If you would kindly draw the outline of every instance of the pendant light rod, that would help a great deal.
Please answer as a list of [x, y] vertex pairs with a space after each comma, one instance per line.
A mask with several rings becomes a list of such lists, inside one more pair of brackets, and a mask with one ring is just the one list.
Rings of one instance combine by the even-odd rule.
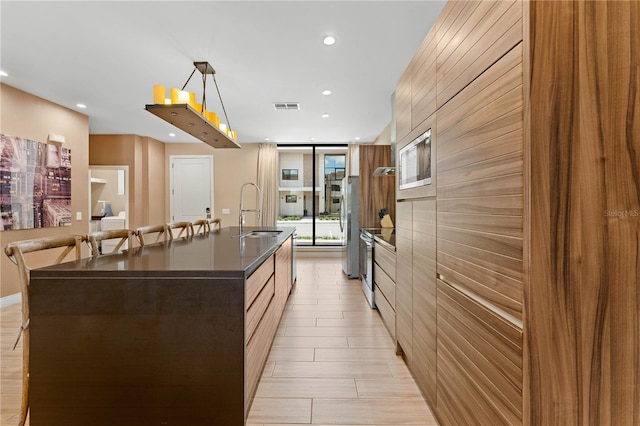
[[184, 91], [191, 78], [192, 78], [196, 70], [200, 71], [202, 74], [203, 87], [202, 106], [202, 111], [206, 111], [206, 75], [211, 74], [215, 84], [217, 93], [221, 104], [226, 121], [229, 130], [233, 130], [228, 117], [215, 76], [215, 69], [207, 62], [194, 62], [194, 69], [185, 83], [182, 87], [181, 91]]
[[215, 76], [215, 71], [213, 74], [213, 78], [220, 101], [226, 121], [227, 121], [227, 125], [230, 130], [232, 130], [229, 119], [228, 118], [224, 104], [222, 100], [218, 85]]
[[189, 77], [185, 83], [182, 87], [181, 90], [184, 91], [184, 90], [192, 77], [194, 74], [197, 68], [194, 68], [194, 69]]

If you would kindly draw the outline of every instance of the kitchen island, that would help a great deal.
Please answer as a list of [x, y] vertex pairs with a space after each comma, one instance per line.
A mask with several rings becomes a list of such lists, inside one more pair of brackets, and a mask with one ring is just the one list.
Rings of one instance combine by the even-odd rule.
[[207, 234], [136, 248], [124, 253], [100, 256], [34, 270], [31, 274], [30, 425], [240, 425], [244, 424], [292, 283], [292, 235], [296, 228], [248, 228], [244, 231], [269, 231], [240, 237], [236, 226]]

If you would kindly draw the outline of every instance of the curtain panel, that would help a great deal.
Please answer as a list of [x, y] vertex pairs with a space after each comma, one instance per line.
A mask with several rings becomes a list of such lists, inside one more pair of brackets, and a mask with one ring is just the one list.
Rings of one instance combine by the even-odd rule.
[[260, 226], [275, 226], [277, 218], [279, 203], [279, 196], [278, 185], [279, 181], [278, 164], [278, 153], [276, 144], [271, 144], [261, 143], [259, 147], [258, 160], [258, 185], [261, 189], [263, 193], [261, 210], [262, 208], [262, 212]]
[[346, 160], [347, 165], [346, 169], [347, 176], [359, 175], [359, 150], [360, 144], [349, 144], [347, 154], [347, 162]]

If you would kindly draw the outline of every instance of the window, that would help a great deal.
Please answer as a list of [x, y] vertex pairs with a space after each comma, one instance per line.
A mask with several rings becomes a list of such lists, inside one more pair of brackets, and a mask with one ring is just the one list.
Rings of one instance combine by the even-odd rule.
[[325, 145], [306, 144], [302, 145], [282, 145], [278, 147], [281, 176], [279, 191], [280, 202], [277, 226], [295, 226], [297, 234], [296, 245], [326, 245], [343, 245], [343, 232], [341, 226], [342, 205], [341, 201], [342, 181], [345, 175], [347, 145]]
[[298, 180], [298, 169], [282, 169], [282, 180]]

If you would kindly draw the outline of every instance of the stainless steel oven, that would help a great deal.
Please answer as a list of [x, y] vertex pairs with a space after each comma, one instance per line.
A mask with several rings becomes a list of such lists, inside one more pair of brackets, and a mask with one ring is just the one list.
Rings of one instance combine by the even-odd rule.
[[373, 267], [374, 236], [362, 228], [360, 235], [360, 273], [362, 281], [362, 286], [363, 292], [371, 308], [376, 308], [374, 294]]

